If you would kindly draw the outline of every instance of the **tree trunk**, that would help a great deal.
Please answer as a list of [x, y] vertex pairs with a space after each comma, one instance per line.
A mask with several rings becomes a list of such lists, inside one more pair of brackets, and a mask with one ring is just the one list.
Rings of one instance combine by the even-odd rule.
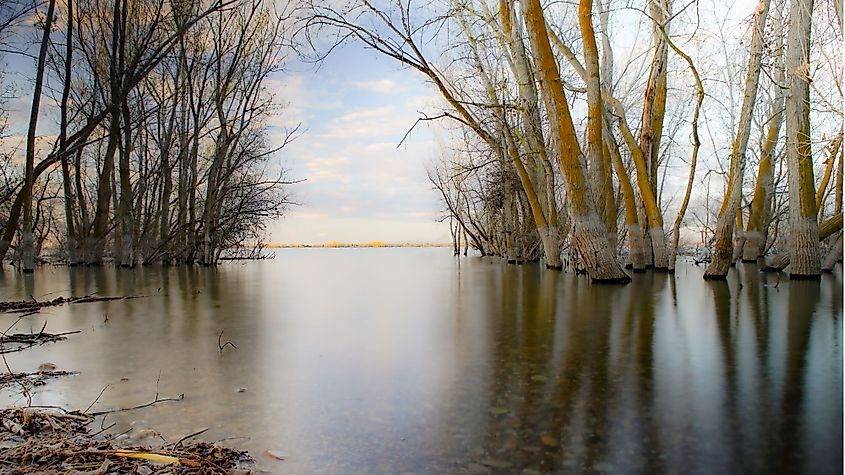
[[622, 160], [618, 145], [610, 132], [606, 121], [604, 121], [604, 140], [608, 147], [619, 180], [624, 202], [626, 227], [628, 231], [629, 251], [630, 264], [635, 273], [644, 272], [646, 267], [644, 252], [645, 244], [642, 231], [639, 222], [637, 210], [636, 196], [628, 173]]
[[771, 219], [771, 212], [774, 188], [774, 168], [775, 150], [783, 121], [783, 110], [785, 94], [784, 89], [781, 85], [785, 83], [785, 76], [783, 60], [783, 23], [781, 7], [777, 2], [772, 11], [773, 39], [772, 49], [775, 53], [773, 78], [774, 86], [774, 97], [770, 106], [771, 111], [765, 138], [762, 147], [760, 155], [760, 161], [745, 234], [746, 242], [743, 248], [742, 262], [754, 262], [763, 256], [768, 236], [768, 230]]
[[50, 0], [46, 15], [37, 63], [37, 67], [31, 108], [29, 125], [26, 139], [25, 172], [23, 214], [21, 245], [22, 264], [23, 272], [28, 273], [33, 272], [35, 265], [35, 252], [33, 238], [32, 196], [35, 177], [35, 142], [47, 50], [51, 31], [55, 7], [55, 0]]
[[[654, 50], [644, 97], [639, 146], [646, 161], [648, 171], [647, 179], [652, 192], [657, 197], [658, 166], [659, 154], [666, 105], [668, 86], [668, 50], [666, 36], [663, 32], [668, 33], [667, 19], [670, 13], [670, 5], [668, 0], [649, 0], [649, 13], [653, 22], [652, 29], [652, 35], [654, 43]], [[657, 263], [659, 251], [655, 248], [654, 259], [654, 268], [666, 268], [666, 263]], [[647, 216], [649, 229], [653, 229], [657, 226], [651, 222], [651, 216]]]
[[606, 239], [609, 247], [615, 254], [616, 246], [616, 219], [615, 198], [613, 194], [612, 178], [609, 163], [609, 153], [604, 146], [602, 127], [603, 103], [601, 95], [601, 84], [598, 49], [592, 22], [592, 0], [579, 0], [578, 19], [584, 47], [584, 62], [586, 77], [588, 113], [587, 124], [587, 160], [590, 182], [597, 213], [607, 229]]
[[[816, 244], [831, 236], [843, 228], [843, 215], [840, 213], [823, 222], [818, 228], [818, 238]], [[769, 272], [779, 272], [786, 268], [791, 262], [791, 250], [788, 250], [773, 257], [762, 270]]]
[[813, 8], [813, 0], [790, 0], [790, 22], [787, 41], [786, 66], [788, 90], [786, 100], [786, 152], [789, 192], [789, 222], [790, 278], [819, 278], [821, 264], [820, 259], [812, 157], [810, 138], [809, 105], [809, 84], [806, 75], [809, 58], [811, 19]]
[[88, 247], [88, 236], [90, 229], [90, 221], [86, 198], [84, 192], [82, 177], [82, 158], [83, 150], [81, 147], [76, 155], [74, 180], [76, 187], [76, 196], [80, 214], [80, 228], [77, 230], [79, 254], [79, 263], [85, 263], [88, 255], [90, 251]]
[[[521, 185], [529, 204], [530, 211], [543, 244], [547, 268], [562, 269], [562, 263], [560, 259], [560, 251], [557, 234], [549, 223], [543, 210], [544, 206], [540, 200], [534, 184], [520, 155], [518, 145], [514, 137], [503, 108], [498, 108], [496, 114], [504, 141], [503, 145], [515, 168]], [[474, 62], [484, 84], [488, 98], [494, 104], [499, 103], [498, 95], [490, 76], [484, 68], [477, 50], [478, 46], [468, 27], [461, 17], [458, 18], [468, 39]], [[490, 143], [491, 147], [496, 147], [495, 143]]]
[[834, 268], [836, 263], [842, 260], [843, 252], [843, 236], [841, 232], [837, 239], [827, 255], [824, 260], [822, 267], [822, 271], [827, 273], [832, 272]]
[[557, 66], [549, 41], [549, 35], [539, 0], [529, 0], [522, 3], [538, 75], [551, 126], [560, 150], [558, 157], [560, 168], [567, 184], [568, 194], [571, 207], [571, 217], [574, 227], [572, 242], [584, 261], [588, 273], [593, 281], [626, 283], [631, 280], [616, 260], [615, 251], [606, 245], [607, 230], [596, 212], [595, 205], [591, 199], [592, 193], [581, 162], [582, 156]]
[[108, 141], [98, 182], [96, 210], [90, 233], [88, 246], [89, 250], [86, 257], [86, 265], [101, 265], [103, 258], [106, 238], [109, 226], [112, 195], [112, 184], [114, 172], [114, 158], [117, 148], [117, 143], [120, 139], [119, 111], [114, 110], [109, 131]]
[[704, 274], [704, 279], [724, 279], [733, 261], [733, 238], [736, 215], [741, 203], [742, 190], [745, 167], [745, 154], [750, 133], [752, 117], [757, 95], [764, 45], [763, 37], [766, 24], [770, 0], [759, 0], [752, 25], [752, 36], [743, 97], [738, 125], [730, 156], [730, 167], [727, 191], [718, 215], [715, 233], [715, 239], [711, 262]]
[[523, 40], [524, 34], [521, 27], [521, 22], [512, 22], [513, 12], [513, 1], [507, 2], [503, 0], [500, 3], [500, 14], [502, 18], [504, 36], [501, 40], [510, 50], [513, 61], [509, 62], [517, 82], [520, 106], [520, 114], [525, 125], [528, 149], [535, 161], [540, 163], [543, 173], [543, 181], [538, 183], [538, 196], [541, 200], [544, 215], [549, 226], [557, 236], [559, 226], [555, 193], [555, 178], [552, 164], [549, 155], [551, 151], [547, 150], [543, 134], [541, 113], [538, 94]]
[[674, 273], [680, 234], [680, 227], [683, 221], [689, 202], [692, 190], [700, 143], [698, 128], [698, 122], [700, 111], [705, 95], [702, 81], [691, 57], [678, 48], [675, 44], [669, 37], [665, 29], [661, 27], [660, 31], [663, 35], [668, 46], [687, 63], [695, 81], [697, 93], [697, 98], [692, 117], [691, 124], [693, 143], [693, 147], [690, 164], [690, 169], [684, 199], [675, 220], [673, 227], [673, 241], [668, 261], [668, 270]]
[[843, 137], [841, 130], [838, 135], [832, 140], [829, 146], [829, 156], [825, 163], [825, 167], [821, 181], [815, 196], [816, 206], [820, 217], [824, 215], [824, 205], [825, 199], [828, 195], [828, 188], [832, 174], [836, 164], [839, 151]]
[[130, 179], [130, 159], [133, 147], [131, 120], [128, 105], [124, 100], [122, 107], [123, 125], [123, 145], [120, 155], [119, 165], [120, 195], [117, 211], [117, 219], [121, 228], [121, 252], [119, 266], [124, 267], [134, 267], [136, 262], [135, 226], [133, 214], [133, 207], [134, 197], [132, 185]]
[[71, 183], [69, 164], [69, 157], [64, 153], [67, 148], [68, 103], [71, 85], [72, 73], [74, 10], [73, 0], [67, 0], [66, 39], [65, 62], [63, 87], [60, 108], [60, 120], [59, 151], [64, 154], [61, 160], [64, 200], [64, 210], [66, 226], [66, 249], [69, 266], [75, 266], [79, 264], [77, 235], [75, 227], [74, 206], [75, 201]]
[[743, 231], [744, 227], [742, 209], [738, 207], [736, 214], [736, 235], [734, 239], [734, 243], [731, 262], [732, 267], [741, 257], [744, 246], [747, 240]]

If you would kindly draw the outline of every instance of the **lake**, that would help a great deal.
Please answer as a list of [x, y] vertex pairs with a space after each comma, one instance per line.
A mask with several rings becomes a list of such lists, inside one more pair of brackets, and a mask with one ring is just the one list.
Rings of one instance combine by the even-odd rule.
[[[677, 274], [636, 274], [627, 286], [592, 285], [585, 276], [543, 270], [539, 265], [510, 266], [495, 258], [453, 258], [450, 249], [278, 249], [273, 260], [225, 263], [216, 269], [150, 266], [136, 269], [42, 267], [32, 276], [0, 272], [0, 300], [80, 295], [144, 295], [135, 299], [53, 307], [19, 321], [14, 332], [37, 332], [46, 320], [48, 332], [83, 330], [66, 340], [6, 356], [13, 371], [33, 371], [44, 361], [81, 374], [51, 381], [38, 389], [31, 402], [84, 409], [96, 400], [92, 410], [127, 407], [153, 401], [157, 390], [163, 398], [185, 394], [185, 400], [107, 416], [114, 433], [151, 427], [171, 442], [208, 426], [201, 439], [252, 451], [260, 468], [276, 473], [592, 473], [843, 473], [842, 295], [841, 267], [818, 282], [790, 281], [786, 276], [759, 273], [754, 265], [740, 265], [725, 282], [704, 282], [702, 268], [680, 262]], [[23, 395], [8, 389], [1, 394], [4, 404], [26, 404]], [[283, 462], [266, 455], [267, 449], [287, 454]], [[0, 314], [0, 325], [9, 326], [16, 317]]]

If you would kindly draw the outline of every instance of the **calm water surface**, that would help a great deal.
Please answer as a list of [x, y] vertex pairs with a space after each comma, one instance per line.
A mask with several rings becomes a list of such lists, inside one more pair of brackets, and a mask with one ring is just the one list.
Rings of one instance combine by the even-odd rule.
[[[217, 269], [147, 267], [134, 270], [45, 268], [26, 278], [13, 272], [0, 273], [0, 300], [92, 294], [111, 295], [146, 294], [145, 298], [50, 308], [17, 324], [16, 331], [38, 331], [46, 319], [49, 332], [83, 330], [68, 340], [8, 356], [14, 371], [32, 371], [46, 360], [82, 374], [50, 382], [36, 393], [33, 404], [57, 404], [84, 410], [107, 385], [94, 410], [132, 406], [153, 400], [159, 375], [162, 396], [186, 395], [186, 400], [109, 416], [116, 430], [152, 426], [170, 441], [207, 426], [203, 439], [253, 451], [260, 467], [278, 473], [521, 473], [573, 472], [654, 473], [843, 473], [842, 271], [816, 282], [789, 282], [741, 265], [726, 282], [705, 283], [700, 268], [683, 264], [674, 277], [663, 274], [635, 275], [633, 283], [624, 287], [591, 285], [585, 277], [542, 270], [536, 266], [508, 266], [494, 259], [453, 258], [448, 249], [304, 249], [278, 251], [276, 260], [226, 264]], [[0, 403], [26, 403], [20, 395], [6, 390]], [[238, 347], [218, 351], [218, 333]], [[290, 455], [279, 462], [266, 455], [268, 448]], [[8, 326], [16, 317], [0, 314], [0, 325]]]

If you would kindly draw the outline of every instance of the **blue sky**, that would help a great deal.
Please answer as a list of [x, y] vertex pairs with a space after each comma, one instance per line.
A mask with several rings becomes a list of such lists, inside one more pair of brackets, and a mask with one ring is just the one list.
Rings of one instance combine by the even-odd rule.
[[418, 72], [400, 68], [394, 63], [354, 43], [337, 50], [317, 68], [295, 63], [267, 85], [277, 93], [277, 101], [288, 104], [283, 112], [270, 122], [278, 127], [290, 127], [300, 123], [304, 132], [274, 158], [290, 170], [290, 177], [307, 180], [292, 187], [294, 198], [301, 205], [292, 207], [286, 217], [271, 226], [272, 241], [285, 243], [321, 243], [329, 241], [362, 242], [374, 241], [449, 242], [448, 225], [435, 222], [439, 212], [438, 196], [427, 180], [426, 165], [433, 162], [439, 152], [436, 128], [421, 123], [399, 147], [403, 136], [423, 111], [436, 109], [439, 98]]

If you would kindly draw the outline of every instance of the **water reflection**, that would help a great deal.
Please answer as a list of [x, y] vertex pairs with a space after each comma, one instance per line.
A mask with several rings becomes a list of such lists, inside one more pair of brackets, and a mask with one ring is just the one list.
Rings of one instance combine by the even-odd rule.
[[[15, 370], [30, 370], [47, 359], [83, 375], [49, 384], [34, 402], [86, 407], [106, 384], [111, 384], [97, 407], [123, 407], [151, 400], [159, 372], [161, 394], [187, 393], [186, 402], [115, 416], [120, 428], [144, 422], [172, 438], [209, 426], [208, 441], [235, 435], [250, 436], [227, 443], [254, 451], [265, 469], [287, 473], [518, 473], [525, 469], [539, 472], [690, 473], [842, 472], [842, 286], [839, 272], [819, 282], [789, 282], [742, 264], [727, 282], [705, 282], [695, 266], [679, 267], [677, 276], [638, 273], [626, 287], [590, 285], [586, 278], [546, 271], [535, 266], [506, 266], [492, 259], [466, 258], [459, 267], [446, 250], [304, 250], [280, 252], [277, 261], [227, 265], [219, 269], [145, 267], [137, 270], [91, 269], [42, 269], [31, 280], [9, 273], [0, 275], [0, 299], [47, 294], [145, 294], [146, 298], [57, 308], [24, 323], [38, 328], [47, 317], [52, 331], [85, 329], [76, 339], [10, 357]], [[268, 449], [284, 450], [291, 458], [279, 463], [261, 455]], [[221, 353], [216, 344], [220, 331], [239, 348]]]

